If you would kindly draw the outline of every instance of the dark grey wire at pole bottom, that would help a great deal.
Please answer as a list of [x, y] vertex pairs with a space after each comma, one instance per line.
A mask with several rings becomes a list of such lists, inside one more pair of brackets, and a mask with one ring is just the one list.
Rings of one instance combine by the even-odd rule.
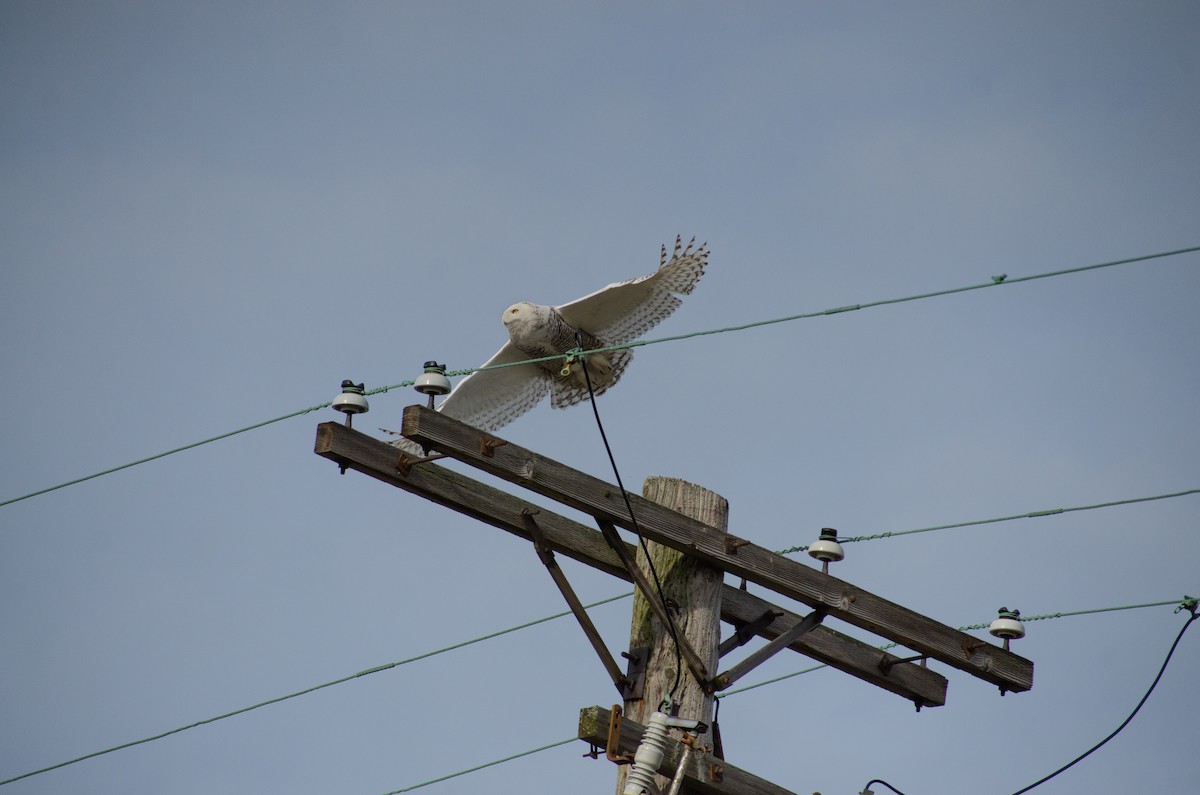
[[[681, 682], [682, 670], [682, 653], [677, 629], [658, 574], [645, 539], [641, 534], [628, 493], [624, 485], [599, 414], [585, 356], [580, 356], [579, 360], [588, 390], [589, 398], [597, 425], [618, 486], [620, 490], [633, 527], [645, 556], [667, 620], [668, 629], [673, 641], [676, 661], [674, 682], [667, 696], [660, 705], [660, 709], [668, 708]], [[581, 331], [576, 330], [576, 339], [580, 349], [584, 348]]]
[[[1080, 755], [1051, 773], [1012, 794], [1021, 795], [1037, 787], [1069, 769], [1099, 749], [1121, 732], [1134, 718], [1148, 699], [1160, 681], [1185, 632], [1200, 616], [1195, 604], [1187, 601], [1181, 606], [1189, 610], [1192, 614], [1175, 638], [1158, 672], [1147, 690], [1133, 710], [1109, 735]], [[871, 795], [870, 786], [874, 784], [881, 784], [898, 795], [906, 795], [885, 781], [878, 779], [872, 779], [864, 787], [860, 795]]]

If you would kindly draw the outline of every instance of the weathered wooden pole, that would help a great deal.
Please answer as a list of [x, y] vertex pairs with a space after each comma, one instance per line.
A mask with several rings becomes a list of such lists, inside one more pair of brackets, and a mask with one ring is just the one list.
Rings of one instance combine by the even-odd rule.
[[[648, 547], [677, 631], [696, 652], [707, 669], [710, 678], [716, 675], [719, 659], [722, 571], [665, 546], [649, 541]], [[672, 699], [678, 706], [678, 717], [699, 720], [712, 727], [713, 696], [702, 688], [685, 664], [680, 668], [670, 629], [654, 616], [641, 592], [636, 591], [634, 597], [629, 648], [650, 647], [643, 699], [624, 702], [623, 714], [640, 723], [647, 724], [651, 715], [670, 692], [678, 674], [679, 684]], [[643, 497], [710, 526], [727, 533], [728, 501], [712, 491], [676, 478], [651, 476], [643, 484]], [[628, 773], [628, 765], [620, 768], [616, 792], [621, 795]], [[651, 577], [643, 549], [639, 546], [637, 557], [641, 570]], [[659, 776], [660, 791], [665, 792], [670, 780]], [[707, 735], [701, 742], [712, 744]]]

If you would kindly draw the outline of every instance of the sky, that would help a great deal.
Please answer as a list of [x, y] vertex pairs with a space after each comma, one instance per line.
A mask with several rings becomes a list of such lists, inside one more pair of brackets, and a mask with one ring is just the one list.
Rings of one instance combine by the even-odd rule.
[[[660, 244], [694, 235], [712, 248], [708, 273], [653, 339], [1200, 246], [1200, 7], [1191, 2], [893, 3], [80, 2], [0, 0], [0, 369], [11, 414], [0, 453], [0, 502], [330, 401], [346, 377], [374, 389], [415, 378], [428, 358], [461, 370], [481, 365], [505, 340], [500, 313], [516, 300], [558, 304], [657, 268]], [[650, 474], [686, 478], [730, 500], [730, 532], [773, 550], [811, 543], [823, 526], [860, 536], [1200, 489], [1200, 253], [1193, 253], [644, 347], [598, 407], [623, 479], [635, 491]], [[0, 781], [562, 612], [566, 606], [528, 543], [313, 455], [315, 427], [342, 417], [325, 408], [0, 507]], [[568, 616], [1, 786], [0, 795], [84, 792], [362, 794], [391, 792], [574, 736], [579, 708], [613, 704], [617, 695], [579, 628]], [[1116, 728], [1145, 692], [1185, 620], [1168, 605], [1033, 621], [1013, 650], [1036, 663], [1033, 691], [1000, 697], [995, 687], [934, 662], [950, 682], [946, 706], [925, 710], [843, 673], [820, 669], [722, 699], [721, 730], [729, 762], [798, 794], [850, 795], [878, 777], [910, 795], [1014, 792], [1068, 762]], [[1199, 493], [1180, 497], [850, 544], [834, 575], [953, 627], [988, 622], [1002, 605], [1031, 616], [1169, 601], [1200, 593]], [[1200, 637], [1189, 631], [1151, 699], [1121, 735], [1038, 793], [1191, 792], [1200, 778], [1194, 741]], [[612, 792], [617, 770], [576, 742], [422, 788], [430, 794]], [[591, 411], [541, 406], [502, 430], [502, 437], [608, 481], [612, 478]], [[394, 428], [418, 395], [405, 388], [373, 395], [356, 429]], [[629, 592], [625, 583], [566, 560], [564, 569], [585, 602]], [[591, 611], [614, 654], [628, 643], [628, 598]], [[813, 665], [786, 651], [743, 680], [751, 685]], [[885, 640], [832, 620], [829, 626], [877, 645]]]

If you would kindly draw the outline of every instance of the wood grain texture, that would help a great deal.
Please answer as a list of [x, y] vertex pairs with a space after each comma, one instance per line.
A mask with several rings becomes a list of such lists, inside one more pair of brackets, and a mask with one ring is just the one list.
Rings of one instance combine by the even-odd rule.
[[[694, 556], [711, 565], [810, 606], [826, 608], [830, 616], [851, 623], [1009, 691], [1028, 691], [1033, 685], [1033, 662], [1002, 648], [952, 628], [853, 585], [749, 542], [731, 551], [725, 546], [725, 536], [707, 525], [631, 494], [640, 530], [645, 537]], [[402, 431], [405, 436], [501, 478], [628, 529], [633, 529], [617, 487], [509, 442], [490, 449], [491, 456], [481, 452], [483, 442], [494, 437], [421, 406], [409, 406], [404, 413]]]
[[[318, 425], [315, 452], [324, 458], [531, 541], [521, 515], [527, 510], [535, 510], [537, 523], [553, 551], [627, 581], [629, 576], [599, 531], [431, 462], [412, 467], [406, 477], [395, 468], [400, 455], [397, 448], [334, 421]], [[822, 625], [789, 646], [796, 651], [926, 707], [945, 704], [947, 681], [941, 674], [911, 663], [894, 664], [899, 658]], [[732, 624], [746, 624], [768, 611], [779, 615], [758, 634], [771, 640], [798, 623], [803, 617], [753, 594], [722, 584], [721, 618]], [[891, 664], [886, 674], [879, 663]], [[627, 547], [633, 555], [634, 544]]]
[[[645, 595], [640, 590], [634, 595], [629, 648], [650, 648], [644, 699], [625, 702], [624, 713], [630, 720], [645, 723], [672, 689], [676, 688], [673, 698], [679, 716], [711, 724], [713, 715], [713, 694], [707, 690], [708, 680], [717, 673], [721, 629], [720, 604], [724, 583], [721, 571], [673, 548], [651, 542], [638, 547], [637, 566], [649, 577], [651, 560], [661, 582], [663, 596], [682, 644], [694, 651], [705, 671], [702, 678], [688, 675], [689, 669], [680, 664], [668, 627], [655, 618]], [[657, 476], [647, 478], [643, 486], [643, 496], [653, 502], [691, 517], [723, 533], [728, 519], [728, 502], [721, 496], [703, 487], [675, 478]], [[618, 775], [616, 791], [618, 795], [623, 791], [628, 767], [622, 767]], [[657, 782], [664, 793], [670, 784], [669, 778]]]

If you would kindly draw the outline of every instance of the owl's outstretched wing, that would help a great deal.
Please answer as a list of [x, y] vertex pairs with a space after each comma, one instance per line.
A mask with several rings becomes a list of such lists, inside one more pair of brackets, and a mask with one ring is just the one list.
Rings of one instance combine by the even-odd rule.
[[672, 256], [668, 262], [666, 245], [662, 249], [659, 269], [653, 274], [612, 284], [596, 292], [556, 308], [567, 323], [588, 332], [606, 344], [617, 345], [637, 339], [670, 315], [682, 303], [677, 294], [690, 294], [704, 272], [708, 256], [707, 243], [694, 248], [694, 238], [685, 248], [678, 236]]
[[[663, 245], [659, 269], [653, 274], [610, 285], [594, 293], [556, 308], [568, 325], [588, 332], [605, 344], [618, 345], [635, 340], [671, 314], [681, 302], [677, 295], [690, 293], [704, 272], [708, 255], [706, 244], [694, 248], [694, 239], [686, 247], [678, 237], [670, 261]], [[556, 380], [551, 372], [540, 365], [527, 362], [528, 356], [509, 341], [477, 371], [461, 381], [438, 407], [439, 412], [485, 431], [497, 430], [533, 408], [558, 384], [554, 399], [555, 407], [562, 408], [587, 398], [586, 386], [570, 386], [565, 379]], [[632, 351], [620, 351], [611, 364], [618, 378], [632, 357]], [[420, 456], [420, 446], [401, 437], [392, 444]], [[597, 395], [616, 382], [615, 376], [596, 390]]]
[[[527, 363], [528, 356], [508, 342], [478, 370], [462, 379], [438, 406], [436, 411], [485, 431], [495, 431], [534, 407], [549, 393], [553, 379], [549, 372], [535, 364]], [[421, 447], [396, 432], [381, 428], [385, 432], [399, 437], [389, 443], [415, 457], [423, 455]], [[491, 369], [484, 369], [495, 365], [510, 365]]]
[[462, 379], [438, 407], [438, 412], [483, 430], [493, 431], [507, 424], [534, 407], [549, 393], [552, 380], [550, 373], [536, 364], [524, 363], [528, 356], [508, 342], [481, 367], [488, 368], [497, 365], [510, 365], [491, 369], [481, 369]]

